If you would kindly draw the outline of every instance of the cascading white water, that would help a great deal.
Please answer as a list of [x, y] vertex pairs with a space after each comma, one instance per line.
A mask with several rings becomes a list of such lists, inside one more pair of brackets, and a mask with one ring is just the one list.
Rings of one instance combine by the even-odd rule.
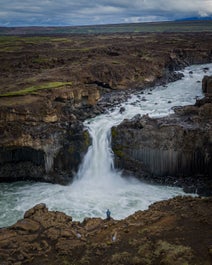
[[[158, 87], [147, 90], [143, 93], [138, 93], [131, 96], [131, 99], [112, 110], [107, 113], [85, 122], [85, 125], [88, 129], [92, 138], [92, 145], [88, 151], [72, 185], [68, 186], [63, 186], [44, 183], [35, 183], [23, 182], [7, 184], [3, 183], [0, 187], [0, 227], [7, 226], [13, 224], [17, 219], [22, 218], [24, 212], [38, 203], [46, 203], [49, 209], [63, 211], [71, 216], [76, 220], [81, 220], [85, 217], [99, 216], [104, 218], [106, 209], [110, 209], [114, 218], [118, 219], [123, 218], [136, 211], [145, 209], [153, 202], [184, 194], [182, 190], [178, 188], [170, 187], [149, 185], [141, 182], [131, 177], [123, 179], [120, 171], [114, 169], [113, 162], [113, 155], [110, 146], [110, 128], [119, 124], [124, 118], [131, 118], [138, 113], [143, 114], [148, 114], [153, 117], [158, 117], [167, 115], [172, 112], [171, 107], [175, 106], [193, 104], [196, 97], [202, 97], [201, 84], [197, 81], [201, 81], [204, 74], [203, 67], [208, 67], [211, 69], [206, 74], [212, 74], [212, 65], [206, 65], [202, 66], [194, 66], [186, 68], [183, 72], [185, 76], [183, 79], [170, 84], [166, 87]], [[120, 106], [125, 108], [124, 114], [119, 112]], [[193, 71], [193, 74], [188, 72]]]

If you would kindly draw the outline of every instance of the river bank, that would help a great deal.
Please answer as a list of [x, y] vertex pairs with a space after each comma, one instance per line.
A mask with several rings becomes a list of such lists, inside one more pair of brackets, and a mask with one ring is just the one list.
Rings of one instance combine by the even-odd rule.
[[51, 265], [64, 264], [76, 265], [85, 264], [109, 264], [118, 265], [143, 264], [156, 265], [158, 264], [171, 265], [186, 264], [209, 265], [211, 261], [211, 243], [210, 230], [212, 221], [211, 210], [211, 199], [207, 199], [186, 197], [178, 197], [167, 201], [158, 202], [150, 206], [147, 211], [139, 211], [123, 220], [117, 221], [112, 218], [109, 220], [97, 218], [87, 218], [81, 223], [73, 221], [71, 217], [59, 212], [49, 211], [44, 204], [40, 204], [29, 210], [25, 213], [24, 218], [8, 228], [0, 229], [0, 260], [1, 264], [8, 265], [28, 264], [32, 265], [47, 264]]

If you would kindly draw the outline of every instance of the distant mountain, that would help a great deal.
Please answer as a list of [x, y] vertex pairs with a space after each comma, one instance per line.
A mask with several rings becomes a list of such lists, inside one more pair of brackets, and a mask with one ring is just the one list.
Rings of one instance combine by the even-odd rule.
[[208, 20], [206, 21], [211, 20], [212, 20], [212, 16], [208, 16], [204, 17], [194, 17], [184, 18], [176, 20], [177, 21], [190, 21], [201, 20], [205, 20], [203, 21]]
[[73, 26], [57, 27], [53, 26], [43, 27], [36, 26], [26, 27], [0, 27], [0, 36], [4, 36], [8, 35], [15, 36], [21, 35], [30, 36], [43, 35], [41, 36], [50, 35], [89, 34], [93, 34], [124, 33], [147, 33], [182, 32], [212, 32], [212, 19], [208, 20], [196, 20], [189, 18], [185, 18], [187, 19], [175, 21], [155, 22], [136, 23], [116, 24], [100, 25], [78, 26]]

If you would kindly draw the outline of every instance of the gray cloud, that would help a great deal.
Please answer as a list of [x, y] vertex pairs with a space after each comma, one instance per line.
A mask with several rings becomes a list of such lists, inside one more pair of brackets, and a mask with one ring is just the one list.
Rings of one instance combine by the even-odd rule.
[[212, 16], [212, 0], [132, 0], [89, 0], [91, 1], [85, 0], [35, 0], [0, 0], [0, 26], [10, 26], [51, 25], [82, 25], [97, 24], [118, 23], [129, 22], [152, 21], [171, 20], [185, 17], [200, 16]]

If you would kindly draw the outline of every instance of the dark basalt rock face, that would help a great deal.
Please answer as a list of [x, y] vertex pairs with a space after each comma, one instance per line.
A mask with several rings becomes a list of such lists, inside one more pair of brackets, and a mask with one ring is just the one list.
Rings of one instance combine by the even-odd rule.
[[[211, 97], [212, 95], [212, 76], [204, 76], [204, 77], [202, 81], [202, 88], [203, 92], [207, 94]], [[206, 71], [208, 70], [206, 69], [205, 69]]]
[[41, 150], [36, 150], [32, 148], [28, 147], [11, 147], [7, 148], [3, 147], [4, 148], [0, 148], [0, 177], [1, 181], [9, 181], [24, 180], [29, 179], [33, 180], [41, 179], [45, 172], [45, 153]]
[[56, 176], [62, 176], [62, 180], [68, 180], [64, 182], [70, 182], [70, 177], [72, 178], [78, 170], [79, 166], [80, 165], [87, 150], [91, 143], [91, 140], [88, 131], [84, 130], [83, 125], [82, 123], [79, 124], [69, 129], [64, 143], [63, 146], [58, 152], [55, 158], [54, 159], [53, 165], [53, 169], [52, 169]]
[[83, 130], [82, 124], [73, 130], [68, 130], [66, 134], [56, 140], [52, 145], [44, 144], [39, 146], [40, 150], [35, 147], [15, 146], [4, 147], [0, 148], [0, 182], [10, 182], [22, 180], [41, 181], [64, 184], [71, 182], [74, 175], [78, 168], [87, 149], [90, 144], [90, 140], [88, 132]]
[[[73, 177], [79, 166], [90, 143], [90, 138], [88, 132], [84, 128], [82, 122], [73, 115], [64, 115], [64, 109], [58, 109], [56, 119], [54, 113], [49, 114], [47, 118], [40, 115], [36, 116], [32, 105], [29, 106], [25, 105], [25, 115], [20, 113], [19, 109], [13, 110], [13, 114], [8, 117], [5, 114], [4, 126], [4, 130], [0, 132], [1, 139], [0, 156], [0, 182], [10, 182], [22, 180], [42, 181], [55, 183], [66, 184], [72, 181]], [[14, 127], [17, 130], [14, 132]], [[13, 119], [15, 115], [15, 122]]]
[[212, 124], [211, 120], [212, 114], [212, 100], [210, 96], [202, 100], [198, 100], [195, 106], [188, 106], [175, 108], [175, 114], [163, 118], [153, 119], [148, 116], [139, 117], [140, 115], [135, 116], [132, 120], [126, 120], [118, 126], [112, 128], [112, 146], [115, 156], [115, 160], [116, 166], [132, 172], [137, 176], [148, 181], [184, 187], [184, 190], [190, 192], [197, 192], [202, 195], [211, 195], [212, 185], [210, 177], [212, 174]]

